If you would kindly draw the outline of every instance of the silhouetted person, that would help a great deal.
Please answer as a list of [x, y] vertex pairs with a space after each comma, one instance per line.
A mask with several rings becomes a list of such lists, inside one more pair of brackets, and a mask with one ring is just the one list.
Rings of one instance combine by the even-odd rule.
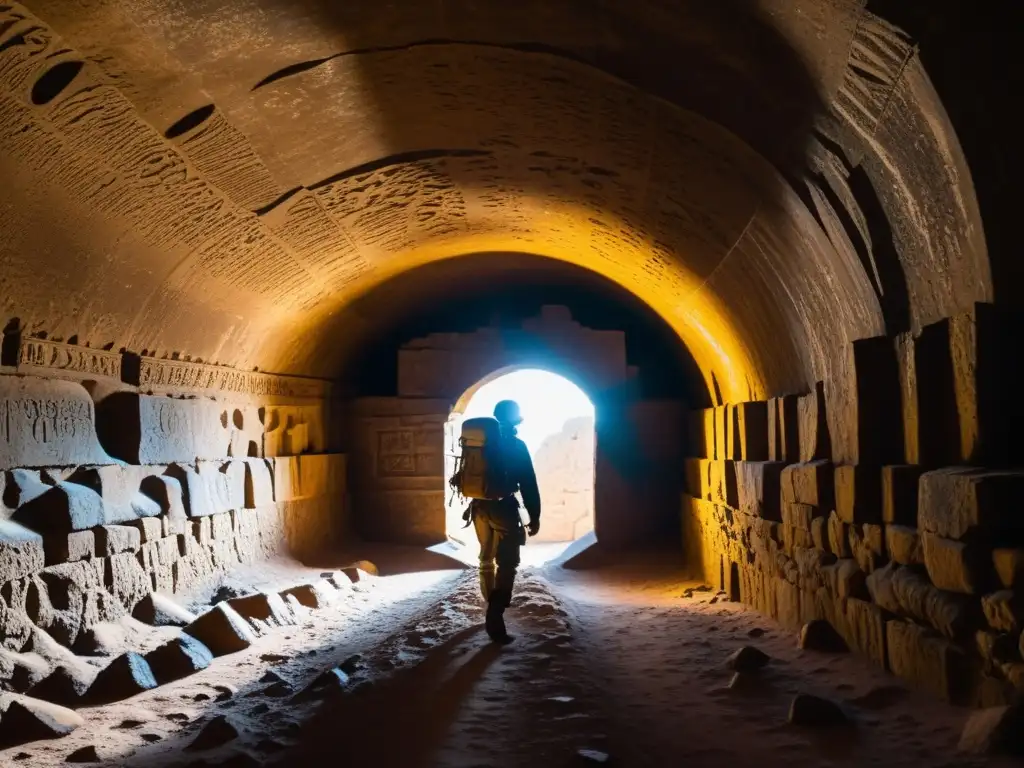
[[495, 405], [494, 417], [499, 423], [501, 446], [507, 464], [510, 494], [499, 500], [472, 500], [470, 507], [470, 513], [480, 545], [480, 579], [482, 595], [487, 602], [486, 629], [490, 637], [497, 642], [506, 643], [514, 639], [506, 633], [503, 615], [506, 608], [510, 605], [514, 580], [520, 561], [520, 547], [527, 543], [515, 491], [519, 491], [529, 517], [528, 531], [531, 537], [539, 532], [541, 504], [533, 463], [525, 443], [516, 436], [516, 427], [523, 421], [517, 402], [506, 400]]

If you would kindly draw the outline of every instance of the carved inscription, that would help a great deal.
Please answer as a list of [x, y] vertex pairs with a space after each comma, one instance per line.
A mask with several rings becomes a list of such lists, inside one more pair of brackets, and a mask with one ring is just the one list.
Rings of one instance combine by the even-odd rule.
[[1, 376], [0, 381], [0, 470], [20, 466], [65, 466], [73, 464], [103, 463], [109, 460], [97, 441], [91, 400], [79, 384], [19, 376]]
[[429, 477], [443, 475], [443, 457], [441, 453], [441, 425], [432, 425], [432, 427], [425, 427], [383, 430], [378, 433], [377, 442], [377, 476], [382, 477], [399, 477], [406, 476]]
[[20, 344], [18, 358], [18, 370], [37, 368], [61, 370], [117, 379], [121, 378], [121, 354], [113, 352], [57, 342], [45, 339], [23, 338]]
[[156, 390], [178, 389], [197, 390], [210, 390], [249, 395], [323, 398], [329, 395], [330, 383], [325, 380], [277, 375], [250, 371], [242, 371], [226, 367], [172, 360], [156, 360], [143, 358], [140, 363], [138, 384], [143, 387]]

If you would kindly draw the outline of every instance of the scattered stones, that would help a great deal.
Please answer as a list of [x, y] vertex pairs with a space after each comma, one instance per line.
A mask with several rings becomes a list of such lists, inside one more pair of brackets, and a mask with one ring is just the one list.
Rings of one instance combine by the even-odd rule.
[[237, 695], [238, 690], [234, 686], [223, 684], [215, 685], [212, 687], [218, 693], [214, 701], [221, 702], [226, 701]]
[[250, 626], [236, 611], [226, 604], [220, 603], [187, 626], [184, 631], [204, 644], [216, 657], [245, 650], [256, 638]]
[[316, 584], [304, 584], [280, 592], [282, 598], [287, 602], [294, 600], [302, 606], [311, 610], [318, 610], [330, 604], [332, 596], [331, 588], [326, 582], [322, 581]]
[[756, 627], [748, 631], [748, 636], [754, 639], [760, 638], [764, 636], [765, 632], [762, 628]]
[[288, 660], [288, 657], [280, 654], [270, 653], [260, 655], [260, 660], [271, 663], [278, 663], [283, 662]]
[[101, 761], [94, 745], [88, 745], [72, 752], [65, 758], [65, 762], [72, 763], [97, 763]]
[[135, 719], [126, 719], [116, 726], [117, 728], [127, 730], [132, 730], [140, 727], [148, 722]]
[[282, 681], [274, 683], [261, 690], [258, 694], [272, 698], [282, 698], [290, 696], [294, 693], [293, 687]]
[[350, 679], [349, 674], [339, 667], [335, 667], [320, 674], [305, 688], [295, 695], [295, 700], [304, 700], [318, 696], [326, 696], [345, 689], [349, 686]]
[[262, 633], [272, 627], [294, 626], [298, 623], [295, 613], [282, 596], [275, 593], [257, 593], [248, 596], [230, 599], [227, 604], [250, 623], [258, 633]]
[[208, 667], [213, 662], [213, 654], [202, 642], [183, 632], [179, 637], [173, 639], [146, 655], [146, 659], [157, 682], [163, 684], [186, 677]]
[[284, 679], [280, 675], [273, 671], [267, 671], [259, 680], [258, 682], [263, 683], [269, 683], [284, 682]]
[[973, 712], [966, 722], [957, 748], [963, 752], [979, 754], [1003, 753], [1019, 756], [1024, 755], [1024, 711], [1020, 705], [1013, 705], [987, 708]]
[[148, 743], [155, 743], [160, 741], [164, 738], [161, 735], [152, 733], [140, 733], [140, 738]]
[[217, 715], [208, 721], [202, 728], [196, 738], [184, 749], [192, 751], [204, 751], [219, 747], [232, 741], [240, 736], [240, 729], [231, 718], [225, 715]]
[[797, 646], [802, 649], [833, 653], [843, 653], [849, 650], [847, 643], [829, 622], [821, 619], [816, 619], [804, 625], [801, 629]]
[[244, 597], [247, 595], [243, 591], [231, 585], [221, 585], [214, 593], [210, 601], [210, 605], [216, 605], [223, 602]]
[[788, 722], [793, 725], [815, 727], [827, 727], [845, 724], [849, 721], [842, 709], [835, 703], [827, 699], [808, 694], [801, 693], [794, 697], [788, 713]]
[[727, 667], [737, 672], [755, 672], [767, 665], [771, 658], [761, 650], [751, 646], [743, 646], [729, 656], [726, 663]]
[[40, 740], [59, 738], [67, 735], [84, 724], [84, 719], [72, 710], [50, 703], [26, 697], [20, 697], [11, 701], [6, 711], [0, 719], [0, 748], [5, 748]]
[[181, 606], [172, 598], [157, 592], [151, 592], [144, 597], [135, 608], [133, 612], [133, 617], [138, 620], [154, 626], [167, 626], [184, 627], [195, 621], [197, 617], [192, 613]]
[[100, 704], [124, 700], [147, 690], [157, 687], [157, 681], [145, 658], [137, 653], [130, 652], [118, 657], [99, 673], [85, 696], [89, 703]]

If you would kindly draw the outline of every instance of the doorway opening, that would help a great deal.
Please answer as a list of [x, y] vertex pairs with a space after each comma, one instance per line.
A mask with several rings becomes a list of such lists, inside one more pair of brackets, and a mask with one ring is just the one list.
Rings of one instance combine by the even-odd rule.
[[[519, 404], [523, 418], [517, 432], [532, 456], [540, 492], [542, 509], [540, 532], [529, 540], [523, 552], [523, 562], [538, 564], [558, 557], [574, 542], [594, 531], [595, 429], [595, 408], [586, 393], [567, 378], [543, 369], [519, 368], [499, 370], [471, 387], [456, 404], [445, 428], [445, 483], [452, 475], [460, 452], [459, 443], [462, 422], [468, 418], [493, 415], [494, 406], [501, 400], [512, 399]], [[476, 555], [478, 544], [472, 526], [466, 527], [462, 517], [468, 501], [452, 496], [446, 485], [446, 524], [449, 541]], [[526, 521], [525, 510], [520, 511]]]

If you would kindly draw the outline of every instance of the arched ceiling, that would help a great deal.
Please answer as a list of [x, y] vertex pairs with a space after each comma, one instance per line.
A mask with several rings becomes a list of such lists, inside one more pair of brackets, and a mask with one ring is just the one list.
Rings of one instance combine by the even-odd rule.
[[[1, 254], [4, 310], [29, 332], [262, 369], [334, 376], [351, 301], [406, 269], [467, 253], [518, 251], [553, 258], [602, 274], [634, 293], [666, 319], [728, 401], [799, 389], [827, 374], [844, 342], [894, 329], [884, 298], [894, 278], [906, 295], [904, 313], [914, 327], [991, 294], [991, 280], [970, 177], [949, 124], [906, 36], [865, 12], [859, 0], [472, 2], [263, 0], [94, 2], [34, 1], [0, 6], [0, 172], [9, 185], [0, 202]], [[867, 221], [849, 176], [862, 164], [886, 225]], [[879, 270], [871, 239], [881, 233], [897, 251]]]

